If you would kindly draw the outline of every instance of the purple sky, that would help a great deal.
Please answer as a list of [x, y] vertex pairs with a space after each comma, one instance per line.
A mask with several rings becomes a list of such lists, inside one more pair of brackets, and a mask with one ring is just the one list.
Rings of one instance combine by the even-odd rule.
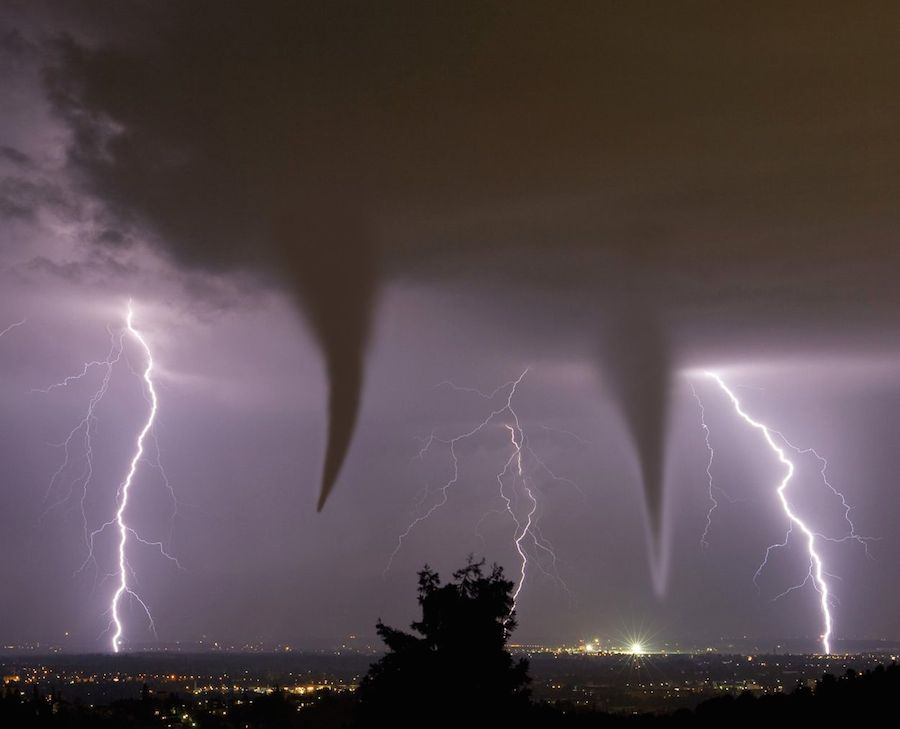
[[[444, 381], [488, 391], [528, 370], [513, 401], [529, 443], [557, 479], [526, 458], [542, 536], [555, 547], [557, 573], [535, 546], [519, 605], [519, 641], [572, 641], [591, 634], [614, 640], [641, 626], [663, 640], [712, 640], [722, 635], [815, 636], [821, 630], [815, 592], [809, 586], [774, 603], [770, 599], [804, 577], [805, 557], [800, 541], [775, 556], [756, 588], [752, 578], [767, 545], [781, 539], [787, 526], [774, 492], [782, 470], [759, 434], [738, 419], [722, 392], [697, 371], [715, 368], [739, 393], [749, 413], [829, 458], [829, 479], [847, 496], [858, 531], [879, 541], [821, 545], [835, 595], [836, 638], [900, 638], [897, 454], [900, 397], [895, 196], [897, 103], [888, 68], [897, 61], [876, 14], [783, 17], [765, 10], [737, 24], [716, 14], [690, 19], [597, 10], [548, 24], [492, 12], [410, 18], [395, 9], [344, 25], [321, 9], [302, 19], [318, 41], [300, 35], [287, 60], [266, 50], [292, 37], [266, 14], [200, 21], [147, 12], [105, 15], [111, 4], [12, 4], [0, 20], [0, 328], [27, 319], [0, 339], [0, 551], [7, 562], [0, 599], [0, 642], [51, 641], [103, 648], [112, 581], [78, 569], [86, 557], [80, 509], [78, 456], [47, 493], [63, 454], [56, 446], [81, 419], [101, 372], [49, 393], [33, 393], [105, 355], [129, 299], [156, 359], [160, 406], [156, 435], [162, 463], [180, 505], [173, 525], [166, 486], [149, 459], [140, 465], [130, 516], [146, 538], [165, 541], [184, 569], [135, 546], [132, 578], [153, 612], [160, 640], [335, 644], [351, 633], [372, 636], [376, 617], [400, 625], [413, 617], [415, 572], [425, 562], [447, 573], [474, 552], [518, 575], [513, 523], [500, 510], [496, 473], [511, 456], [507, 414], [458, 447], [459, 476], [442, 508], [412, 531], [384, 576], [399, 534], [435, 502], [452, 469], [446, 446], [414, 459], [430, 432], [444, 440], [474, 428], [491, 410], [479, 395], [435, 386]], [[108, 520], [147, 408], [138, 379], [122, 361], [95, 416], [93, 477], [84, 511], [93, 527]], [[796, 507], [825, 534], [843, 535], [840, 502], [822, 487], [815, 459], [797, 457]], [[717, 484], [726, 490], [703, 551], [699, 543], [707, 514], [706, 451], [691, 382], [707, 408]], [[329, 432], [340, 476], [321, 514], [316, 511]], [[648, 533], [657, 501], [662, 524], [655, 590]], [[127, 638], [136, 643], [151, 638], [138, 611], [126, 610]], [[111, 568], [111, 540], [99, 541], [100, 574]], [[354, 428], [353, 383], [360, 362], [363, 386]], [[126, 338], [128, 363], [139, 372], [142, 352]], [[236, 60], [221, 55], [237, 38], [244, 42]], [[341, 425], [352, 438], [341, 465]]]

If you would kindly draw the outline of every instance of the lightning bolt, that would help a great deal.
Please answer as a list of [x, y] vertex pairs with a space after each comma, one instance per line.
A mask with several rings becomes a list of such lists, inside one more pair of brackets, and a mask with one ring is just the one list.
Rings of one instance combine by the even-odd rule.
[[701, 547], [705, 549], [709, 547], [708, 535], [712, 525], [713, 514], [720, 504], [715, 494], [717, 489], [712, 474], [712, 469], [715, 453], [710, 441], [710, 430], [706, 422], [704, 405], [692, 384], [690, 386], [692, 394], [698, 405], [700, 422], [708, 455], [705, 471], [707, 478], [707, 489], [710, 506], [707, 512], [705, 526], [700, 539]]
[[[776, 600], [811, 583], [819, 596], [819, 604], [823, 627], [821, 635], [821, 644], [825, 655], [831, 655], [831, 638], [833, 631], [833, 617], [831, 611], [832, 594], [826, 577], [832, 577], [827, 572], [817, 546], [817, 540], [838, 542], [855, 541], [863, 545], [868, 556], [868, 542], [871, 538], [859, 535], [850, 517], [851, 507], [842, 493], [831, 484], [827, 476], [827, 460], [811, 448], [801, 448], [793, 444], [780, 432], [751, 417], [743, 408], [739, 398], [717, 373], [706, 371], [705, 376], [712, 378], [728, 398], [739, 417], [752, 427], [762, 433], [767, 444], [785, 469], [785, 473], [776, 490], [779, 502], [788, 522], [788, 528], [784, 540], [767, 547], [764, 557], [754, 576], [754, 583], [767, 565], [769, 557], [774, 550], [786, 547], [795, 528], [804, 536], [809, 562], [809, 569], [802, 582], [789, 588], [777, 596]], [[786, 449], [798, 455], [812, 454], [819, 462], [822, 480], [830, 491], [841, 500], [844, 518], [849, 526], [849, 533], [841, 538], [828, 537], [815, 531], [796, 513], [788, 499], [788, 489], [796, 470], [794, 462], [787, 456]], [[707, 526], [701, 541], [705, 542], [711, 522], [712, 514], [718, 504], [713, 495], [711, 468], [714, 453], [709, 442], [709, 430], [706, 425], [702, 403], [694, 392], [701, 409], [701, 421], [710, 455], [707, 468], [712, 505], [707, 516]]]
[[691, 383], [690, 388], [698, 407], [699, 419], [704, 438], [704, 442], [708, 455], [705, 470], [707, 485], [707, 494], [710, 505], [707, 511], [704, 529], [700, 539], [700, 545], [702, 549], [708, 549], [710, 545], [709, 540], [709, 533], [712, 527], [714, 512], [720, 507], [720, 498], [732, 505], [746, 500], [733, 497], [716, 483], [712, 473], [712, 469], [715, 458], [715, 451], [711, 442], [711, 433], [707, 423], [705, 407], [699, 395]]
[[[522, 541], [531, 531], [532, 522], [537, 508], [537, 501], [528, 485], [523, 473], [522, 456], [522, 442], [524, 438], [515, 410], [509, 409], [515, 421], [515, 427], [510, 425], [504, 426], [509, 430], [513, 452], [502, 470], [497, 477], [500, 494], [506, 504], [506, 509], [516, 525], [516, 530], [514, 534], [514, 542], [516, 550], [521, 558], [520, 577], [513, 594], [513, 610], [516, 605], [525, 580], [528, 561], [528, 557], [522, 546]], [[516, 473], [522, 481], [523, 490], [531, 504], [525, 518], [525, 525], [521, 524], [514, 511], [511, 498], [506, 495], [503, 485], [503, 478], [507, 473], [514, 460], [516, 464]], [[517, 434], [520, 440], [517, 441]]]
[[[123, 597], [127, 596], [139, 604], [146, 615], [150, 629], [155, 633], [155, 625], [148, 605], [133, 588], [134, 572], [128, 561], [128, 549], [130, 540], [152, 548], [181, 569], [179, 561], [168, 553], [163, 542], [144, 539], [126, 518], [129, 498], [140, 464], [145, 461], [158, 470], [163, 482], [173, 501], [172, 520], [177, 514], [177, 502], [171, 485], [160, 461], [159, 445], [153, 432], [159, 405], [153, 374], [154, 362], [151, 349], [144, 335], [135, 327], [133, 302], [128, 301], [124, 327], [117, 329], [108, 328], [111, 344], [105, 358], [85, 362], [79, 371], [43, 388], [36, 388], [31, 392], [47, 394], [80, 381], [97, 368], [102, 372], [100, 384], [89, 399], [85, 414], [59, 445], [64, 451], [63, 461], [51, 477], [47, 492], [48, 499], [73, 461], [73, 449], [79, 444], [84, 464], [81, 474], [69, 484], [68, 490], [49, 507], [45, 513], [71, 500], [76, 484], [80, 485], [80, 505], [87, 555], [78, 572], [83, 571], [90, 563], [96, 565], [95, 548], [96, 539], [110, 528], [117, 533], [115, 557], [116, 569], [104, 577], [115, 579], [117, 584], [108, 611], [111, 620], [106, 632], [111, 632], [111, 650], [117, 654], [122, 648], [124, 628], [120, 609]], [[140, 379], [149, 411], [137, 436], [126, 474], [116, 491], [114, 516], [95, 529], [90, 530], [86, 510], [87, 495], [93, 476], [93, 436], [97, 408], [106, 395], [116, 366], [123, 358], [126, 335], [139, 345], [145, 365], [142, 372], [131, 371]], [[146, 443], [150, 438], [154, 445], [155, 460], [147, 461]]]
[[20, 320], [20, 321], [12, 323], [2, 330], [0, 330], [0, 338], [1, 338], [11, 331], [25, 324], [27, 320], [25, 319]]
[[119, 613], [119, 604], [123, 595], [127, 594], [138, 602], [144, 610], [152, 627], [154, 626], [152, 616], [146, 604], [134, 590], [129, 586], [128, 579], [126, 548], [129, 534], [135, 532], [126, 524], [125, 515], [130, 489], [144, 451], [144, 440], [151, 429], [155, 420], [158, 408], [158, 398], [151, 374], [154, 364], [151, 350], [143, 336], [133, 325], [133, 308], [129, 301], [126, 323], [127, 330], [143, 349], [146, 357], [146, 366], [142, 376], [151, 402], [150, 412], [137, 438], [135, 449], [127, 474], [118, 491], [118, 507], [115, 517], [116, 526], [119, 532], [118, 559], [118, 570], [119, 584], [113, 596], [110, 609], [115, 630], [111, 640], [113, 652], [119, 653], [123, 628]]
[[107, 392], [114, 368], [122, 356], [123, 348], [123, 331], [115, 331], [108, 327], [110, 338], [110, 347], [105, 359], [86, 362], [80, 371], [46, 387], [33, 389], [32, 393], [47, 394], [59, 388], [66, 388], [87, 376], [89, 372], [95, 368], [100, 368], [102, 372], [100, 385], [90, 398], [84, 416], [70, 431], [62, 443], [54, 444], [64, 449], [64, 458], [50, 480], [45, 498], [49, 499], [59, 480], [70, 466], [73, 444], [81, 433], [81, 444], [84, 456], [84, 467], [81, 475], [69, 483], [68, 491], [55, 502], [45, 511], [44, 516], [53, 509], [69, 501], [77, 483], [81, 482], [81, 493], [80, 504], [85, 544], [89, 549], [88, 562], [92, 559], [93, 553], [85, 507], [88, 491], [93, 475], [93, 449], [92, 442], [93, 430], [96, 420], [95, 411]]
[[[538, 525], [539, 502], [535, 490], [531, 485], [525, 462], [527, 455], [551, 479], [571, 484], [569, 480], [557, 476], [538, 456], [528, 443], [527, 436], [514, 406], [514, 397], [529, 369], [525, 369], [516, 379], [509, 381], [486, 393], [475, 388], [458, 386], [447, 380], [434, 387], [449, 387], [458, 392], [473, 394], [490, 403], [505, 392], [501, 407], [496, 407], [474, 427], [448, 439], [439, 438], [433, 432], [425, 439], [415, 459], [422, 460], [436, 444], [447, 446], [450, 455], [451, 475], [436, 491], [438, 498], [429, 508], [413, 519], [399, 536], [395, 547], [389, 558], [384, 574], [389, 571], [405, 540], [416, 527], [427, 520], [447, 503], [450, 490], [460, 481], [458, 445], [484, 431], [493, 423], [500, 421], [509, 434], [510, 454], [496, 476], [498, 493], [503, 505], [502, 509], [488, 511], [476, 525], [476, 533], [481, 537], [480, 526], [487, 516], [496, 513], [508, 515], [514, 526], [512, 543], [520, 561], [519, 575], [513, 594], [513, 610], [517, 603], [527, 577], [529, 565], [533, 563], [544, 573], [556, 581], [571, 595], [567, 586], [558, 574], [556, 553], [552, 545], [542, 534]], [[550, 560], [549, 569], [537, 555], [542, 554]], [[427, 487], [425, 495], [417, 501], [423, 504], [428, 492]], [[531, 548], [535, 554], [530, 558]]]

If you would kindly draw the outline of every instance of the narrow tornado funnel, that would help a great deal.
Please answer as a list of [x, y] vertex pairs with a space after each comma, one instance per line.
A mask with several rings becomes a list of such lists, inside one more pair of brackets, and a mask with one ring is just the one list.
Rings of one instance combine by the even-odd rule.
[[321, 511], [336, 483], [348, 451], [356, 425], [363, 384], [366, 353], [376, 286], [374, 249], [360, 228], [337, 216], [328, 219], [316, 214], [313, 220], [295, 214], [281, 236], [292, 234], [303, 240], [302, 244], [284, 244], [283, 248], [292, 286], [321, 349], [328, 386], [328, 410], [327, 439], [317, 509]]
[[633, 308], [609, 330], [605, 343], [603, 368], [611, 394], [618, 404], [625, 425], [633, 441], [640, 468], [654, 581], [658, 592], [662, 591], [665, 581], [663, 531], [665, 439], [669, 400], [670, 366], [670, 353], [657, 316], [647, 309]]

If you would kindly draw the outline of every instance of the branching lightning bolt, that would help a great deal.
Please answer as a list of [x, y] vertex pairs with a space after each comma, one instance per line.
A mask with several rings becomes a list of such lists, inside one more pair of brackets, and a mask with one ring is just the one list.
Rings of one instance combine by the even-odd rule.
[[85, 415], [68, 434], [62, 443], [56, 444], [64, 449], [64, 457], [60, 465], [52, 476], [48, 485], [46, 499], [50, 497], [58, 481], [70, 465], [72, 444], [80, 432], [85, 464], [81, 475], [69, 484], [69, 490], [46, 510], [49, 511], [70, 499], [76, 483], [81, 483], [81, 497], [80, 501], [85, 543], [89, 551], [89, 562], [93, 555], [91, 536], [89, 532], [85, 507], [88, 490], [93, 474], [93, 454], [92, 441], [93, 427], [96, 419], [95, 411], [107, 392], [114, 368], [120, 359], [123, 351], [123, 330], [117, 331], [109, 329], [110, 339], [110, 348], [105, 359], [86, 362], [77, 374], [67, 376], [62, 380], [40, 389], [32, 389], [32, 393], [49, 393], [59, 388], [64, 388], [82, 379], [95, 367], [100, 368], [103, 374], [100, 385], [89, 400]]
[[[505, 383], [488, 393], [474, 388], [458, 386], [447, 380], [435, 387], [447, 386], [458, 392], [474, 394], [489, 402], [502, 393], [507, 393], [501, 406], [494, 409], [473, 428], [449, 439], [438, 438], [433, 431], [424, 441], [415, 459], [421, 460], [435, 444], [446, 445], [449, 451], [452, 469], [450, 477], [437, 491], [440, 496], [428, 509], [413, 519], [399, 537], [385, 569], [386, 575], [405, 540], [413, 530], [447, 503], [450, 489], [459, 481], [459, 458], [456, 448], [462, 442], [482, 432], [492, 423], [505, 418], [503, 425], [509, 433], [511, 452], [496, 476], [499, 495], [503, 503], [502, 509], [488, 511], [476, 525], [476, 533], [481, 537], [480, 526], [487, 516], [495, 513], [508, 515], [514, 524], [513, 546], [520, 559], [520, 569], [513, 596], [514, 610], [526, 579], [529, 565], [533, 563], [543, 572], [555, 580], [568, 592], [568, 588], [556, 570], [557, 558], [552, 545], [541, 533], [537, 519], [539, 504], [534, 488], [530, 484], [524, 461], [527, 454], [551, 479], [574, 485], [570, 480], [558, 476], [543, 462], [529, 445], [527, 437], [513, 403], [517, 390], [527, 373], [527, 368], [516, 379]], [[549, 569], [536, 557], [530, 561], [528, 544], [550, 559]], [[519, 499], [525, 502], [524, 508], [518, 508]], [[513, 488], [517, 483], [519, 488], [510, 490], [510, 476]], [[427, 492], [419, 501], [419, 505], [427, 498]]]
[[[751, 417], [743, 408], [739, 398], [720, 376], [712, 372], [705, 372], [707, 376], [714, 380], [728, 398], [740, 418], [763, 434], [765, 441], [785, 468], [785, 474], [776, 490], [780, 505], [788, 520], [788, 527], [784, 540], [767, 547], [764, 557], [754, 576], [754, 583], [767, 565], [769, 557], [773, 551], [787, 546], [795, 527], [800, 531], [805, 539], [810, 568], [802, 582], [787, 589], [774, 599], [778, 599], [811, 583], [818, 594], [823, 626], [821, 641], [824, 654], [831, 654], [831, 639], [833, 631], [833, 617], [831, 611], [832, 594], [827, 578], [832, 576], [825, 569], [821, 555], [817, 548], [817, 540], [840, 542], [852, 540], [862, 544], [868, 553], [867, 543], [871, 538], [859, 535], [850, 517], [851, 507], [842, 493], [831, 484], [827, 477], [827, 460], [811, 448], [803, 449], [793, 444], [780, 432]], [[821, 464], [820, 473], [827, 488], [840, 499], [844, 510], [843, 515], [849, 526], [849, 533], [841, 538], [828, 537], [813, 530], [793, 509], [788, 499], [787, 492], [796, 470], [795, 463], [786, 455], [786, 448], [799, 455], [812, 454]], [[718, 505], [714, 497], [711, 467], [714, 453], [709, 441], [709, 430], [706, 424], [702, 403], [694, 392], [701, 409], [701, 421], [710, 455], [707, 468], [710, 498], [714, 502], [707, 515], [707, 524], [701, 542], [705, 544], [713, 512]]]
[[[141, 606], [147, 617], [149, 627], [155, 634], [155, 625], [148, 605], [133, 588], [134, 572], [128, 561], [128, 547], [130, 540], [152, 548], [181, 569], [180, 564], [167, 550], [163, 542], [144, 539], [128, 521], [127, 512], [130, 493], [141, 462], [147, 462], [158, 470], [163, 482], [173, 501], [173, 522], [178, 510], [174, 492], [160, 461], [158, 444], [153, 429], [159, 406], [157, 391], [153, 379], [154, 360], [147, 340], [135, 326], [133, 305], [129, 300], [125, 320], [125, 326], [117, 330], [109, 329], [110, 347], [105, 358], [84, 363], [79, 371], [43, 388], [31, 390], [36, 393], [50, 393], [59, 388], [66, 388], [84, 378], [95, 369], [100, 369], [102, 376], [98, 389], [91, 395], [84, 415], [59, 446], [64, 449], [63, 461], [51, 478], [47, 493], [48, 499], [72, 461], [74, 446], [80, 442], [84, 466], [80, 475], [70, 483], [67, 491], [48, 507], [48, 511], [70, 500], [76, 484], [80, 484], [80, 505], [87, 555], [78, 572], [82, 571], [90, 564], [96, 565], [95, 540], [109, 528], [116, 531], [116, 570], [104, 576], [118, 581], [109, 606], [110, 622], [107, 631], [112, 633], [111, 648], [116, 653], [122, 649], [124, 628], [120, 612], [122, 597], [127, 595]], [[133, 372], [141, 381], [149, 411], [137, 436], [125, 478], [117, 487], [114, 516], [93, 530], [89, 529], [85, 504], [93, 475], [93, 453], [92, 440], [97, 407], [107, 394], [115, 366], [123, 359], [126, 334], [139, 345], [145, 365], [142, 372]], [[154, 441], [154, 461], [146, 461], [147, 439]]]
[[[433, 431], [418, 452], [417, 458], [423, 459], [434, 443], [440, 443], [448, 446], [452, 464], [452, 476], [439, 488], [440, 498], [425, 513], [415, 518], [398, 538], [397, 544], [390, 557], [384, 572], [388, 572], [404, 541], [417, 525], [425, 521], [448, 501], [448, 490], [459, 481], [459, 463], [456, 448], [457, 444], [470, 438], [482, 431], [496, 418], [511, 411], [513, 398], [517, 387], [527, 373], [527, 368], [517, 379], [500, 386], [488, 395], [474, 388], [461, 388], [446, 380], [435, 387], [447, 385], [460, 391], [474, 393], [487, 400], [491, 400], [501, 391], [509, 387], [507, 398], [502, 408], [492, 410], [488, 416], [472, 429], [448, 440], [438, 438]], [[498, 478], [502, 490], [502, 476], [508, 470], [509, 465], [516, 455], [515, 450]]]

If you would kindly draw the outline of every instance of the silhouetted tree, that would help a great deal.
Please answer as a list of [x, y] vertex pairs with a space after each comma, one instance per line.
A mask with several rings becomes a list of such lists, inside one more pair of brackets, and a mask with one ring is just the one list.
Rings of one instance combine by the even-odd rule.
[[389, 653], [371, 666], [358, 691], [357, 724], [388, 726], [397, 722], [422, 722], [432, 726], [498, 719], [505, 721], [528, 708], [528, 663], [524, 659], [515, 661], [506, 649], [506, 641], [516, 625], [513, 610], [513, 582], [506, 580], [501, 567], [494, 565], [487, 576], [483, 571], [484, 562], [475, 562], [470, 558], [467, 565], [453, 574], [453, 582], [442, 585], [438, 574], [426, 566], [419, 574], [418, 599], [422, 612], [422, 619], [410, 625], [418, 635], [403, 632], [377, 621], [377, 632], [387, 646]]

